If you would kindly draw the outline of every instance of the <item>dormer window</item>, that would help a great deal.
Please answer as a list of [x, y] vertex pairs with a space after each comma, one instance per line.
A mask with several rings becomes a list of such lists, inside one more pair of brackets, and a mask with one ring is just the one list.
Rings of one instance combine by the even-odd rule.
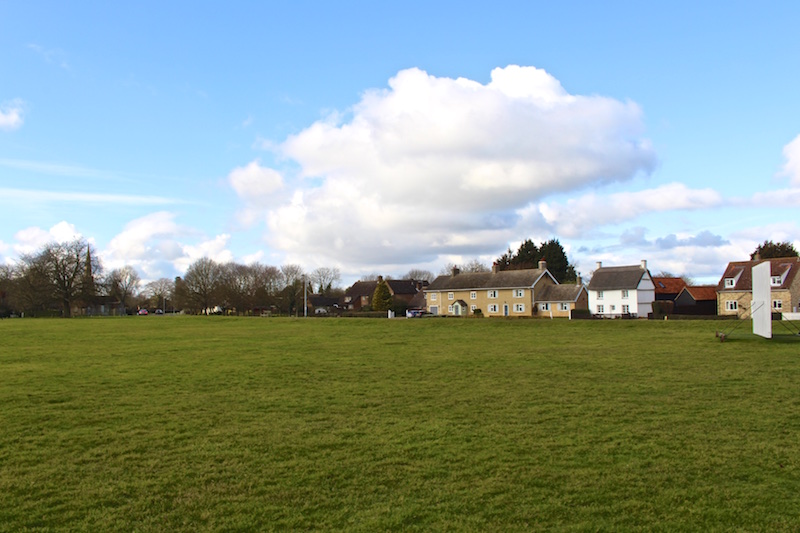
[[780, 276], [771, 276], [770, 281], [771, 286], [774, 287], [779, 287], [782, 283], [782, 277]]
[[733, 278], [725, 278], [724, 281], [724, 287], [727, 288], [733, 288], [735, 285], [735, 279]]

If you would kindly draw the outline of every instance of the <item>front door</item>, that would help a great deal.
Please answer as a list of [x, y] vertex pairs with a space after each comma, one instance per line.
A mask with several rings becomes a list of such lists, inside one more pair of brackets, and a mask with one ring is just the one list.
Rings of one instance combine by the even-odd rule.
[[509, 306], [508, 304], [504, 304], [503, 308], [503, 312], [504, 316], [509, 316]]

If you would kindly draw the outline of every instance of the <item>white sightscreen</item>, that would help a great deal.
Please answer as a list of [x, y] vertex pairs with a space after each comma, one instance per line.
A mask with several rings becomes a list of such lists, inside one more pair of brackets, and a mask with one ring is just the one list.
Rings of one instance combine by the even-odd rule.
[[753, 333], [766, 338], [771, 338], [772, 334], [770, 276], [771, 273], [769, 260], [752, 267], [752, 305], [751, 310], [753, 329]]

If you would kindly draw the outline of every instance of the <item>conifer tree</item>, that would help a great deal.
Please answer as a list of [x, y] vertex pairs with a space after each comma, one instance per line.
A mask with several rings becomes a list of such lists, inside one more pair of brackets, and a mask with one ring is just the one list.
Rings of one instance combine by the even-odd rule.
[[377, 311], [387, 311], [392, 309], [393, 300], [388, 286], [384, 279], [379, 279], [376, 287], [373, 293], [372, 304], [373, 309]]

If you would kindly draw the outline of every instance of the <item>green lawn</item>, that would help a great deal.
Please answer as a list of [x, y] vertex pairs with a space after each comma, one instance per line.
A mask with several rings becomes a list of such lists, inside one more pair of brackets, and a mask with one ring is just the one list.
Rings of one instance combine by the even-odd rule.
[[787, 335], [769, 341], [751, 336], [743, 325], [722, 344], [713, 333], [732, 322], [692, 321], [576, 321], [469, 319], [364, 320], [360, 319], [286, 319], [152, 316], [111, 319], [0, 320], [0, 531], [85, 531], [444, 530], [684, 531], [688, 530], [797, 531], [800, 527], [800, 341]]

